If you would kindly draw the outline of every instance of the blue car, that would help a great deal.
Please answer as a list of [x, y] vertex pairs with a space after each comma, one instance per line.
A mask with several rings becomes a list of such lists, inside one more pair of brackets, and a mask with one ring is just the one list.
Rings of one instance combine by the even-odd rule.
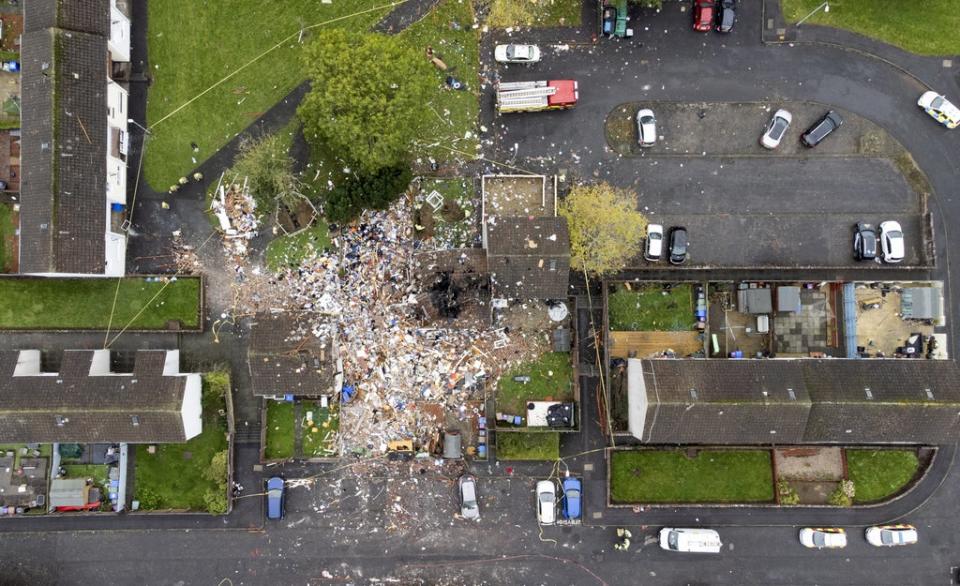
[[578, 520], [581, 516], [581, 498], [582, 484], [580, 479], [572, 477], [568, 477], [563, 480], [562, 514], [564, 519], [569, 520]]
[[283, 518], [284, 514], [285, 488], [284, 478], [276, 476], [271, 478], [267, 482], [267, 518], [273, 520], [278, 520]]

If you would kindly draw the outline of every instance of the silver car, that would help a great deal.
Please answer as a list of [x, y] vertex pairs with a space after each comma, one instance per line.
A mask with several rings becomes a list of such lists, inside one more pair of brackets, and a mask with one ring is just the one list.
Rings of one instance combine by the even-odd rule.
[[538, 46], [534, 45], [516, 44], [511, 44], [507, 45], [496, 45], [494, 53], [495, 61], [502, 63], [535, 63], [540, 61], [541, 57], [541, 52]]
[[638, 131], [638, 142], [641, 147], [650, 147], [655, 145], [657, 137], [656, 122], [654, 112], [650, 109], [640, 109], [637, 113], [636, 120]]
[[459, 489], [461, 516], [466, 519], [478, 520], [480, 515], [477, 499], [476, 480], [474, 476], [466, 474], [459, 477], [458, 481]]
[[760, 141], [762, 146], [768, 149], [774, 149], [778, 147], [782, 139], [789, 127], [792, 121], [792, 115], [787, 111], [783, 109], [778, 109], [771, 119]]

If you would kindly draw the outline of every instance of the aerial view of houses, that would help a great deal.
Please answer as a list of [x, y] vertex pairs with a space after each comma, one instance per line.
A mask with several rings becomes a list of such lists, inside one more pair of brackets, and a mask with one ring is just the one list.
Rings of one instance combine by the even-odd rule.
[[0, 584], [958, 584], [960, 381], [952, 239], [959, 223], [960, 14], [949, 0], [888, 5], [866, 0], [289, 0], [280, 1], [0, 0]]

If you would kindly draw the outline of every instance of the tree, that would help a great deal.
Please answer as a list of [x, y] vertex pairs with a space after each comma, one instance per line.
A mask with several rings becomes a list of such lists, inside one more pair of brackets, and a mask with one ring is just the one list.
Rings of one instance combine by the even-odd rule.
[[385, 209], [403, 193], [412, 179], [412, 173], [407, 166], [394, 166], [380, 169], [372, 174], [353, 176], [342, 182], [327, 194], [324, 212], [328, 220], [335, 223], [346, 223], [356, 218], [366, 209]]
[[304, 62], [313, 87], [299, 107], [298, 113], [304, 125], [304, 134], [309, 143], [323, 145], [363, 171], [369, 173], [383, 167], [393, 166], [407, 159], [411, 145], [424, 127], [429, 112], [424, 105], [437, 87], [437, 78], [428, 60], [399, 37], [371, 33], [361, 34], [333, 28], [321, 32], [305, 51]]
[[247, 179], [250, 192], [262, 211], [272, 211], [277, 200], [292, 208], [300, 198], [299, 192], [301, 185], [293, 170], [293, 160], [289, 153], [290, 145], [289, 138], [278, 134], [273, 134], [254, 139], [245, 139], [241, 142], [238, 156], [229, 175], [237, 177], [240, 183]]
[[636, 210], [635, 198], [630, 192], [617, 189], [602, 181], [598, 184], [575, 186], [559, 206], [559, 214], [568, 220], [571, 244], [571, 268], [586, 271], [598, 277], [618, 271], [639, 252], [647, 222], [646, 218]]

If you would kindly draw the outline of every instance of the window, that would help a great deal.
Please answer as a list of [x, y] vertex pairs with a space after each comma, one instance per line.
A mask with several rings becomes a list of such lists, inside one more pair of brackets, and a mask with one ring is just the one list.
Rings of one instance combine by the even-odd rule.
[[60, 415], [56, 415], [55, 418], [56, 425], [59, 427], [63, 427], [68, 421], [68, 419]]
[[132, 417], [131, 415], [132, 425], [137, 428], [140, 424], [140, 419], [138, 415], [133, 415]]

